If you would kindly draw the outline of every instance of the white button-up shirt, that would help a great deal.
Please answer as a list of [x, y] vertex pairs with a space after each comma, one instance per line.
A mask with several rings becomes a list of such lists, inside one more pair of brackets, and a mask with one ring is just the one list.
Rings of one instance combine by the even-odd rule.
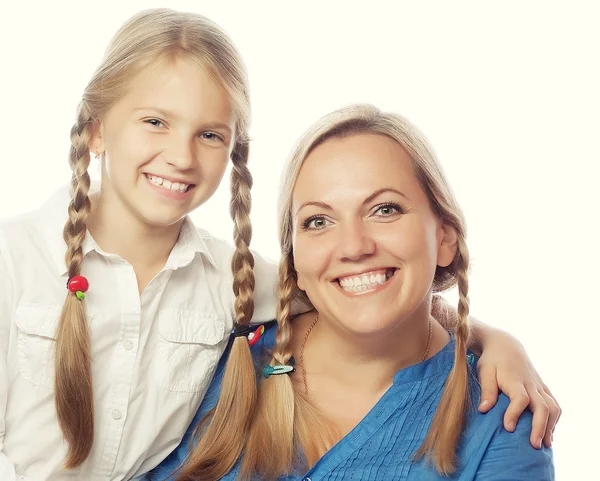
[[[233, 247], [198, 229], [186, 217], [179, 238], [164, 267], [140, 295], [133, 267], [118, 256], [104, 252], [88, 233], [83, 247], [84, 257], [82, 273], [91, 283], [85, 301], [91, 338], [93, 387], [95, 404], [95, 440], [89, 458], [78, 468], [67, 471], [63, 469], [67, 448], [57, 421], [54, 402], [54, 355], [57, 320], [66, 295], [67, 271], [64, 258], [66, 248], [61, 234], [67, 216], [68, 192], [63, 190], [37, 211], [27, 216], [0, 224], [0, 480], [125, 480], [148, 471], [166, 457], [180, 442], [206, 391], [233, 325], [234, 299], [230, 266]], [[255, 311], [253, 321], [264, 321], [274, 318], [277, 267], [256, 256]]]

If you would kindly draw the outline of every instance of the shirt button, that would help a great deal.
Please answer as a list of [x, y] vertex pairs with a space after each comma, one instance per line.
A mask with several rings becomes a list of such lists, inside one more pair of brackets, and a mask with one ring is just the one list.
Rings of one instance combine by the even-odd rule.
[[312, 481], [311, 478], [307, 477], [302, 480], [304, 481]]
[[113, 419], [118, 420], [120, 419], [122, 415], [120, 410], [116, 409], [115, 408], [112, 412], [112, 415]]
[[123, 345], [124, 349], [129, 350], [131, 350], [133, 347], [133, 342], [129, 340], [125, 340], [123, 343]]

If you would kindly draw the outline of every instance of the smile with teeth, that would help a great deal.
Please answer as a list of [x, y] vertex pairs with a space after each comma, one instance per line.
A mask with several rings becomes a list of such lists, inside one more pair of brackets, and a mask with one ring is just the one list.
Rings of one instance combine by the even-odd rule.
[[365, 291], [379, 285], [385, 284], [394, 274], [396, 270], [395, 268], [391, 268], [384, 271], [380, 270], [376, 271], [368, 272], [355, 276], [350, 276], [336, 279], [340, 286], [344, 291], [352, 293]]
[[187, 192], [192, 184], [185, 184], [176, 182], [172, 182], [168, 180], [164, 179], [160, 177], [148, 174], [145, 174], [146, 178], [153, 184], [159, 187], [176, 192], [180, 192], [183, 193]]

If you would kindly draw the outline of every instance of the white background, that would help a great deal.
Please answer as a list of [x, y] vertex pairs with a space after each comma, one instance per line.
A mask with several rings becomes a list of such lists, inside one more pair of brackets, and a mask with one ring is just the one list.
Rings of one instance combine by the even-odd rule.
[[[403, 114], [415, 122], [433, 142], [466, 214], [469, 226], [469, 244], [473, 261], [471, 283], [472, 312], [481, 319], [512, 332], [525, 344], [533, 361], [565, 410], [554, 437], [557, 479], [591, 479], [597, 457], [595, 442], [599, 433], [597, 384], [598, 314], [598, 198], [600, 103], [600, 14], [594, 2], [377, 2], [194, 1], [154, 1], [2, 4], [0, 11], [0, 157], [1, 161], [0, 218], [32, 210], [71, 177], [67, 162], [69, 134], [80, 93], [100, 60], [108, 41], [122, 22], [139, 9], [168, 4], [174, 8], [199, 12], [216, 21], [230, 34], [242, 52], [249, 70], [254, 110], [251, 168], [254, 174], [253, 247], [274, 259], [278, 254], [275, 208], [280, 172], [290, 147], [303, 130], [321, 115], [350, 102], [365, 101]], [[228, 185], [226, 180], [213, 198], [192, 215], [196, 222], [218, 236], [231, 238], [231, 223], [227, 215]]]

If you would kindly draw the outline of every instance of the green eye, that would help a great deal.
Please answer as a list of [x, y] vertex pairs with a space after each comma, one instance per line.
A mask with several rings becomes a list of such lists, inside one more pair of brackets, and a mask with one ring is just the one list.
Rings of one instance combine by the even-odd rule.
[[318, 216], [313, 216], [306, 219], [303, 223], [303, 229], [308, 230], [317, 230], [325, 228], [327, 225], [327, 221], [324, 217]]
[[374, 211], [374, 214], [383, 217], [388, 217], [393, 215], [402, 213], [403, 212], [401, 208], [398, 204], [392, 203], [386, 203], [378, 206], [377, 205]]

